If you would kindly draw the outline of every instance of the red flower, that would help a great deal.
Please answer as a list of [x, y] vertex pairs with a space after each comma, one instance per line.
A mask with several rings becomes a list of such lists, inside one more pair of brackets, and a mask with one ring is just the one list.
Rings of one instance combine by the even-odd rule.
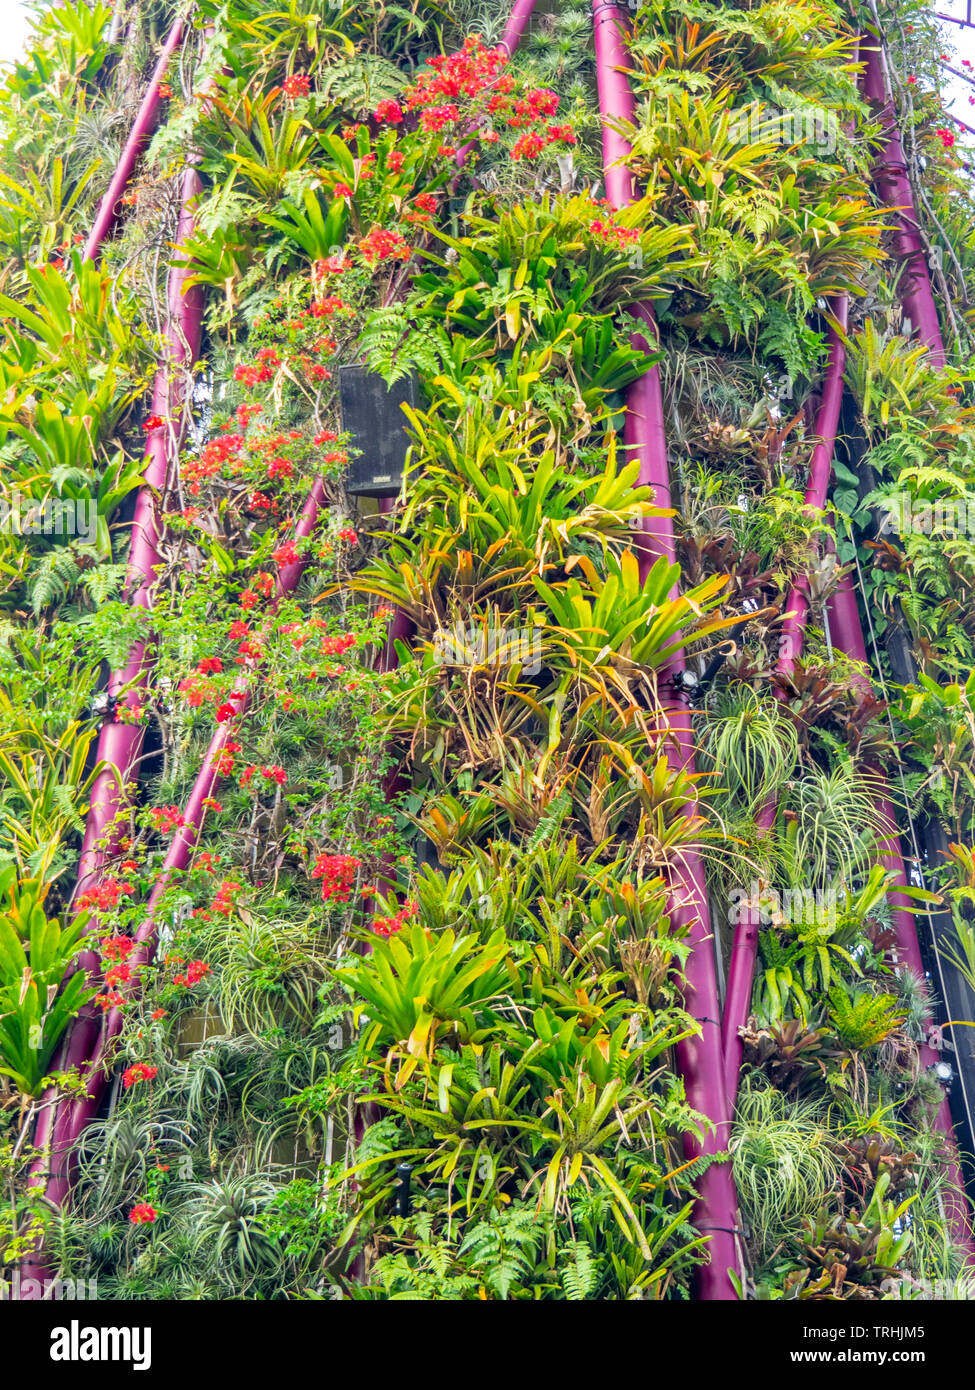
[[353, 191], [346, 183], [338, 183], [333, 190], [336, 197], [345, 198], [349, 198], [353, 197]]
[[174, 830], [182, 828], [186, 825], [184, 818], [175, 804], [151, 809], [150, 818], [154, 828], [162, 833], [170, 833]]
[[403, 111], [397, 102], [393, 100], [384, 100], [379, 103], [373, 114], [376, 121], [381, 123], [400, 124], [403, 120]]
[[200, 674], [221, 673], [223, 669], [222, 659], [216, 657], [209, 657], [201, 660], [198, 664], [196, 669]]
[[338, 532], [338, 539], [346, 542], [350, 544], [356, 544], [358, 541], [358, 536], [355, 530], [351, 528], [344, 528]]
[[390, 172], [397, 173], [402, 169], [404, 162], [404, 156], [400, 151], [394, 150], [389, 153], [386, 161], [387, 167]]
[[135, 1225], [154, 1223], [159, 1212], [148, 1203], [138, 1203], [132, 1209], [129, 1215], [130, 1222]]
[[142, 427], [147, 434], [166, 425], [167, 422], [165, 418], [157, 415], [151, 415], [144, 423]]
[[100, 946], [103, 957], [107, 960], [124, 961], [135, 947], [135, 942], [132, 937], [124, 935], [101, 938]]
[[233, 705], [229, 703], [223, 703], [217, 708], [216, 715], [216, 719], [218, 723], [225, 723], [236, 717], [236, 711]]
[[289, 541], [276, 549], [272, 553], [272, 557], [279, 568], [283, 568], [299, 562], [300, 557], [293, 541]]
[[945, 149], [950, 149], [954, 146], [956, 138], [953, 132], [945, 128], [938, 128], [935, 133], [940, 139]]
[[128, 1088], [143, 1081], [151, 1081], [157, 1074], [159, 1069], [138, 1061], [123, 1072], [122, 1081], [124, 1087]]
[[283, 84], [283, 90], [289, 100], [308, 95], [311, 83], [311, 76], [300, 74], [293, 74], [286, 79]]
[[322, 879], [322, 899], [328, 901], [333, 899], [340, 902], [348, 902], [351, 895], [352, 884], [357, 872], [362, 865], [362, 861], [351, 856], [322, 853], [317, 856], [310, 877]]
[[403, 261], [409, 260], [411, 252], [409, 246], [398, 232], [375, 227], [358, 243], [360, 252], [367, 261], [372, 264], [391, 258]]

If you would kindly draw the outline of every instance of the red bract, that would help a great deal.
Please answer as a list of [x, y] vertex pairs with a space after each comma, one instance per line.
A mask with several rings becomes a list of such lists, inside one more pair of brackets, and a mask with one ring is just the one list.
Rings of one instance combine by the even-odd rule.
[[349, 902], [352, 886], [356, 874], [363, 863], [352, 856], [321, 853], [317, 857], [311, 872], [311, 877], [322, 879], [322, 899], [326, 901], [333, 900], [341, 902]]
[[371, 930], [380, 937], [387, 938], [400, 931], [408, 920], [415, 915], [417, 909], [415, 902], [407, 902], [395, 915], [387, 917], [380, 915], [374, 916], [371, 923]]
[[358, 243], [360, 252], [371, 265], [390, 258], [404, 261], [409, 260], [411, 252], [409, 246], [398, 232], [375, 227]]
[[151, 809], [150, 819], [154, 828], [162, 833], [169, 833], [176, 829], [183, 828], [186, 823], [176, 804]]
[[126, 1069], [122, 1075], [122, 1083], [125, 1088], [129, 1088], [143, 1081], [151, 1081], [157, 1074], [159, 1069], [139, 1061]]
[[124, 961], [135, 947], [135, 940], [131, 937], [124, 934], [102, 938], [100, 942], [101, 953], [106, 960], [119, 961]]
[[135, 1225], [154, 1223], [158, 1214], [157, 1210], [148, 1203], [139, 1203], [134, 1206], [130, 1212], [129, 1217], [130, 1222]]
[[311, 80], [310, 76], [302, 74], [293, 74], [284, 81], [282, 90], [289, 99], [294, 99], [308, 95], [310, 90]]
[[397, 102], [393, 100], [384, 100], [378, 104], [373, 114], [377, 122], [386, 122], [390, 124], [400, 124], [403, 119], [403, 111]]
[[293, 541], [289, 541], [277, 548], [272, 553], [272, 558], [280, 569], [296, 563], [301, 559]]
[[93, 908], [103, 911], [111, 910], [117, 907], [120, 896], [131, 893], [130, 885], [121, 883], [113, 877], [108, 877], [95, 887], [80, 895], [77, 901], [78, 910]]

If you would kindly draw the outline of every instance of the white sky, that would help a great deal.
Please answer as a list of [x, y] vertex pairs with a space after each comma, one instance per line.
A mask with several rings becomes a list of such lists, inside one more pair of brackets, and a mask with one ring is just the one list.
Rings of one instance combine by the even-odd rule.
[[10, 61], [20, 56], [27, 36], [31, 27], [31, 13], [21, 4], [21, 0], [0, 0], [0, 61]]

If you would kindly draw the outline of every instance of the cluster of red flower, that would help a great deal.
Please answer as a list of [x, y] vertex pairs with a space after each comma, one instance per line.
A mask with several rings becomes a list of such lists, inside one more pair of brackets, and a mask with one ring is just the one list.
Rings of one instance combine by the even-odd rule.
[[188, 963], [185, 973], [181, 972], [173, 976], [173, 984], [186, 988], [191, 988], [208, 974], [211, 969], [210, 965], [202, 960], [193, 960]]
[[378, 915], [374, 916], [371, 923], [371, 930], [378, 936], [387, 938], [399, 932], [408, 920], [416, 914], [417, 906], [415, 902], [409, 901], [395, 914], [388, 917]]
[[272, 781], [279, 785], [285, 785], [287, 781], [287, 773], [283, 768], [277, 765], [251, 765], [245, 769], [240, 778], [240, 786], [245, 788], [249, 786], [255, 774], [259, 773], [267, 781]]
[[347, 903], [350, 899], [353, 881], [357, 872], [361, 867], [362, 861], [348, 855], [336, 855], [321, 853], [317, 857], [311, 872], [311, 877], [322, 879], [322, 899], [326, 901], [333, 900]]
[[[377, 122], [399, 125], [407, 112], [419, 112], [419, 128], [423, 133], [440, 134], [448, 130], [458, 136], [466, 126], [473, 138], [494, 144], [499, 138], [493, 122], [502, 121], [511, 129], [524, 131], [511, 152], [514, 159], [537, 158], [547, 146], [557, 143], [575, 143], [576, 137], [570, 125], [549, 126], [546, 119], [555, 114], [560, 98], [548, 89], [528, 88], [503, 71], [509, 56], [503, 48], [486, 49], [479, 37], [470, 36], [459, 53], [431, 58], [426, 65], [433, 71], [421, 73], [404, 95], [403, 104], [393, 101], [381, 101], [372, 114]], [[454, 154], [453, 146], [441, 146], [440, 154]], [[386, 167], [394, 168], [389, 158]]]
[[157, 1074], [159, 1069], [142, 1062], [137, 1062], [125, 1070], [122, 1075], [123, 1087], [128, 1088], [143, 1081], [151, 1081]]
[[303, 74], [292, 74], [282, 83], [282, 89], [286, 97], [291, 101], [309, 94], [311, 83], [311, 77]]
[[411, 251], [401, 234], [395, 231], [376, 227], [358, 242], [359, 249], [366, 261], [372, 265], [390, 258], [402, 261], [409, 260]]
[[176, 805], [170, 805], [154, 808], [150, 812], [150, 819], [154, 829], [165, 834], [184, 827], [187, 823]]
[[102, 911], [110, 911], [117, 907], [121, 896], [130, 894], [132, 890], [130, 885], [121, 882], [110, 876], [103, 880], [97, 885], [79, 896], [76, 906], [80, 910], [92, 908]]

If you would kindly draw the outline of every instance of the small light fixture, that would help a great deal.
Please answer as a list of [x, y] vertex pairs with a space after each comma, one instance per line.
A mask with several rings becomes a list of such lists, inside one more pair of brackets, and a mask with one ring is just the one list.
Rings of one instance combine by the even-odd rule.
[[404, 1162], [397, 1165], [396, 1172], [400, 1179], [400, 1183], [396, 1191], [397, 1213], [400, 1217], [409, 1217], [411, 1208], [410, 1182], [412, 1170], [412, 1164]]
[[409, 443], [406, 431], [407, 422], [401, 407], [405, 404], [415, 407], [418, 395], [418, 381], [413, 373], [389, 386], [381, 375], [362, 365], [346, 365], [339, 368], [339, 391], [343, 433], [351, 434], [351, 446], [360, 453], [350, 462], [346, 483], [347, 491], [352, 494], [377, 498], [397, 496], [401, 489], [406, 456]]

